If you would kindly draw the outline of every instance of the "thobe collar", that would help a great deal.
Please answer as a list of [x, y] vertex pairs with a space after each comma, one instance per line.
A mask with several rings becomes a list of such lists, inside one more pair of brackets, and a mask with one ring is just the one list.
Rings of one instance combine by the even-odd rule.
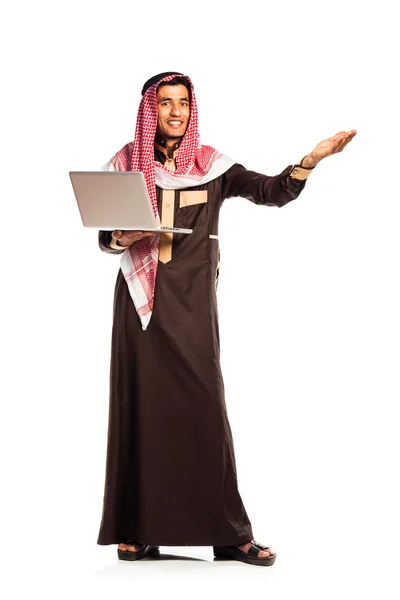
[[[165, 140], [160, 140], [159, 142], [155, 140], [154, 139], [154, 144], [155, 148], [161, 151], [165, 155], [167, 159], [171, 160], [169, 156], [168, 157], [168, 152], [166, 146]], [[175, 159], [177, 153], [182, 140], [180, 140], [174, 144], [173, 150], [173, 154], [172, 159]]]
[[165, 146], [165, 140], [161, 140], [161, 143], [159, 143], [154, 139], [154, 145], [155, 149], [163, 153], [165, 157], [165, 167], [174, 172], [176, 168], [175, 159], [178, 152], [181, 141], [176, 142], [173, 148], [173, 152], [172, 157], [173, 158], [169, 157], [168, 152]]

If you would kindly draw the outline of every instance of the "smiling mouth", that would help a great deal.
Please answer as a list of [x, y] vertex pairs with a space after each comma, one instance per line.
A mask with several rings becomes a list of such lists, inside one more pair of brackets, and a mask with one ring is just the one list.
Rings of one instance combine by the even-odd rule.
[[182, 121], [178, 121], [170, 120], [172, 121], [168, 121], [167, 124], [173, 127], [178, 127], [184, 124], [183, 123]]

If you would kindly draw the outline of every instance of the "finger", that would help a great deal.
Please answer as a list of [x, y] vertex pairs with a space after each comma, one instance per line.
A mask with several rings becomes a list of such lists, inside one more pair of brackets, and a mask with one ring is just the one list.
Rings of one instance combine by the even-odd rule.
[[347, 144], [351, 141], [352, 137], [348, 139], [347, 139], [340, 149], [341, 152]]
[[343, 135], [335, 142], [334, 147], [334, 153], [336, 153], [341, 152], [347, 143], [351, 140], [353, 136], [348, 133], [346, 133]]
[[139, 237], [140, 239], [151, 236], [155, 235], [155, 233], [153, 232], [145, 232], [141, 233]]
[[347, 132], [343, 132], [338, 136], [337, 141], [339, 144], [342, 143], [343, 140], [346, 139], [347, 134], [345, 133]]
[[339, 132], [334, 136], [332, 137], [342, 136], [355, 135], [357, 133], [355, 129], [347, 131], [343, 131]]
[[354, 136], [354, 134], [349, 134], [351, 135], [347, 135], [340, 144], [339, 150], [338, 150], [339, 152], [343, 150], [343, 149], [351, 140]]
[[122, 235], [122, 231], [118, 230], [114, 230], [112, 233], [112, 237], [115, 239], [117, 239]]
[[339, 152], [340, 147], [342, 142], [341, 139], [339, 139], [335, 141], [332, 143], [331, 155], [332, 154]]
[[340, 140], [339, 144], [337, 145], [336, 152], [340, 152], [343, 148], [345, 144], [346, 139], [342, 139], [344, 140]]
[[345, 132], [341, 132], [340, 137], [338, 133], [337, 135], [339, 136], [338, 138], [339, 144], [345, 144], [353, 138], [356, 134], [356, 130], [350, 130], [352, 131]]
[[126, 234], [125, 239], [129, 240], [130, 242], [134, 241], [139, 237], [143, 235], [143, 232], [141, 231], [135, 231], [129, 234]]
[[343, 140], [345, 133], [343, 132], [337, 133], [334, 137], [329, 140], [331, 144], [332, 150], [334, 153], [337, 152], [339, 147]]
[[341, 139], [344, 134], [345, 136], [346, 132], [344, 131], [340, 131], [342, 132], [339, 132], [335, 135], [328, 139], [335, 140], [335, 141]]

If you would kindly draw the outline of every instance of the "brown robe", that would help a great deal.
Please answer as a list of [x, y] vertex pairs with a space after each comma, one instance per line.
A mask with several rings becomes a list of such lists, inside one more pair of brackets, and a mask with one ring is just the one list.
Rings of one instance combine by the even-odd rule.
[[[239, 494], [233, 441], [225, 403], [223, 379], [220, 364], [220, 347], [216, 287], [219, 262], [219, 243], [217, 237], [219, 213], [224, 198], [241, 196], [257, 204], [280, 207], [298, 197], [306, 182], [287, 177], [292, 165], [276, 176], [265, 176], [235, 164], [223, 175], [204, 185], [188, 188], [189, 195], [176, 191], [164, 199], [176, 227], [193, 228], [193, 234], [173, 234], [172, 247], [164, 236], [164, 261], [159, 260], [156, 282], [154, 309], [147, 331], [143, 331], [121, 270], [118, 273], [115, 290], [111, 356], [109, 424], [103, 514], [97, 543], [103, 545], [120, 543], [130, 539], [146, 544], [171, 546], [238, 545], [253, 539], [251, 524]], [[116, 254], [124, 252], [110, 248], [111, 232], [99, 231], [100, 250]], [[158, 206], [163, 225], [163, 191], [157, 187]], [[163, 156], [156, 152], [157, 159], [163, 161]]]

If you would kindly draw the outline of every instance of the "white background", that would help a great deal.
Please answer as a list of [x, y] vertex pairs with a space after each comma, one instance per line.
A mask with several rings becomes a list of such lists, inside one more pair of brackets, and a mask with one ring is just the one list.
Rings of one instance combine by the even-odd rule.
[[[393, 2], [326, 2], [246, 3], [81, 2], [17, 2], [2, 13], [1, 182], [2, 228], [2, 504], [1, 515], [2, 585], [12, 582], [6, 597], [134, 596], [144, 592], [177, 598], [217, 592], [251, 596], [252, 592], [272, 598], [398, 598], [399, 530], [398, 456], [399, 348], [399, 192], [398, 185], [399, 95], [397, 91], [399, 44]], [[326, 158], [315, 168], [299, 198], [283, 209], [258, 207], [243, 199], [226, 200], [220, 215], [221, 272], [218, 292], [222, 354], [228, 412], [234, 437], [240, 491], [257, 540], [271, 546], [278, 555], [275, 566], [267, 570], [238, 563], [213, 563], [212, 548], [162, 548], [162, 552], [201, 560], [117, 563], [116, 546], [96, 546], [102, 506], [108, 410], [108, 386], [113, 294], [120, 258], [99, 252], [96, 232], [82, 228], [67, 171], [97, 169], [133, 137], [142, 83], [156, 73], [176, 69], [190, 76], [196, 89], [202, 140], [252, 169], [273, 176], [314, 149], [317, 143], [343, 130], [357, 129], [358, 134], [342, 153]]]

